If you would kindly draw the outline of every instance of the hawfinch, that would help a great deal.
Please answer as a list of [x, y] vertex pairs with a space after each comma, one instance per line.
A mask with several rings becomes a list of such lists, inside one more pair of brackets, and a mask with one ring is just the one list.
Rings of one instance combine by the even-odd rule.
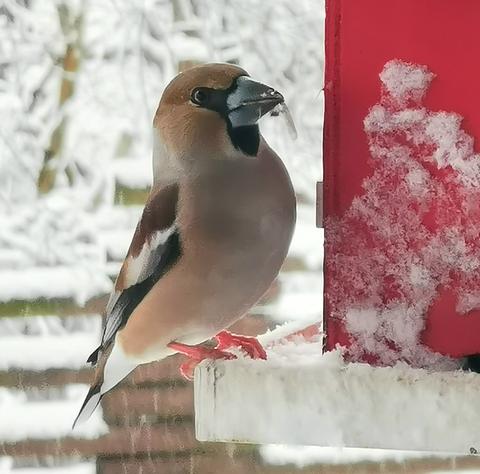
[[[246, 71], [237, 66], [225, 64], [208, 64], [192, 68], [176, 76], [165, 89], [154, 119], [153, 185], [106, 309], [106, 318], [101, 345], [87, 360], [97, 366], [95, 378], [74, 424], [89, 417], [103, 396], [139, 365], [163, 359], [178, 352], [189, 356], [192, 362], [182, 365], [183, 375], [191, 375], [194, 366], [204, 358], [235, 358], [224, 349], [237, 345], [252, 357], [266, 358], [265, 352], [256, 339], [231, 334], [224, 330], [241, 317], [261, 298], [276, 277], [287, 253], [295, 224], [296, 206], [293, 188], [284, 165], [259, 132], [258, 120], [285, 100], [279, 92], [250, 78]], [[215, 348], [197, 345], [215, 336], [218, 344]]]

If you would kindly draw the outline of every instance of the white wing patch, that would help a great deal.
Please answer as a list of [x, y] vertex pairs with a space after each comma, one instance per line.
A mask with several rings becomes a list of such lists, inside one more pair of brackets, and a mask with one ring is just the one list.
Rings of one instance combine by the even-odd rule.
[[130, 287], [148, 278], [159, 264], [163, 253], [161, 248], [175, 231], [175, 224], [165, 230], [155, 232], [145, 242], [139, 254], [135, 257], [129, 256], [126, 260], [124, 269], [125, 273], [124, 287], [120, 290], [114, 290], [111, 294], [106, 309], [107, 318], [102, 339], [102, 344], [112, 336], [117, 329], [120, 322], [119, 318], [121, 315], [116, 307], [117, 303], [123, 292]]
[[126, 287], [129, 287], [147, 278], [159, 262], [161, 256], [161, 252], [157, 252], [158, 247], [166, 243], [166, 242], [173, 232], [174, 228], [173, 226], [163, 231], [157, 231], [145, 242], [139, 254], [135, 257], [131, 256], [127, 258], [125, 279]]

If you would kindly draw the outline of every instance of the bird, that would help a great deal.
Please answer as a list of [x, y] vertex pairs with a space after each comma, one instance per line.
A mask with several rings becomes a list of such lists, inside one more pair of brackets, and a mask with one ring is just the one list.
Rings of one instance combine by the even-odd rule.
[[[186, 354], [190, 359], [180, 369], [190, 379], [195, 365], [205, 358], [236, 358], [228, 349], [236, 346], [254, 358], [266, 358], [265, 350], [255, 338], [230, 333], [226, 329], [243, 316], [263, 296], [277, 276], [287, 254], [295, 226], [296, 204], [294, 189], [285, 166], [260, 133], [258, 120], [284, 102], [283, 95], [271, 87], [252, 79], [246, 71], [237, 65], [210, 62], [181, 72], [165, 88], [153, 120], [153, 184], [105, 310], [106, 315], [100, 346], [88, 357], [88, 362], [96, 366], [94, 379], [73, 426], [88, 419], [104, 396], [139, 365], [164, 359], [176, 353]], [[217, 341], [216, 347], [201, 344], [215, 337]]]

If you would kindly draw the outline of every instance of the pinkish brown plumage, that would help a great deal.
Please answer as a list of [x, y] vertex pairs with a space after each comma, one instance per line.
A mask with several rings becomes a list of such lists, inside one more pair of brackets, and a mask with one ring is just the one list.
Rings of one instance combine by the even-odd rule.
[[[166, 88], [154, 119], [154, 184], [106, 310], [107, 318], [101, 345], [88, 359], [98, 365], [96, 378], [75, 422], [88, 418], [103, 396], [138, 365], [161, 359], [177, 352], [189, 354], [194, 360], [187, 372], [203, 357], [226, 357], [224, 350], [233, 345], [240, 345], [252, 356], [265, 357], [264, 351], [255, 340], [230, 335], [223, 330], [243, 316], [267, 290], [278, 273], [287, 253], [295, 223], [295, 199], [290, 180], [281, 160], [268, 146], [259, 132], [257, 120], [283, 101], [283, 97], [271, 88], [251, 80], [242, 68], [226, 64], [209, 64], [191, 69], [177, 76]], [[218, 334], [219, 348], [207, 349], [196, 346]]]

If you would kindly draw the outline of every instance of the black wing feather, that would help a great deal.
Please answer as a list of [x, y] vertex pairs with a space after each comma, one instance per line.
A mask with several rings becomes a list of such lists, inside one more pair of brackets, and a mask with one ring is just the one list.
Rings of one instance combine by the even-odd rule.
[[108, 316], [108, 324], [105, 325], [101, 345], [91, 354], [87, 360], [88, 363], [96, 364], [100, 354], [113, 340], [117, 331], [124, 327], [128, 319], [138, 305], [159, 279], [163, 277], [178, 260], [182, 253], [179, 232], [175, 231], [169, 237], [165, 243], [157, 248], [156, 252], [162, 255], [157, 255], [158, 263], [151, 274], [143, 280], [123, 290]]

